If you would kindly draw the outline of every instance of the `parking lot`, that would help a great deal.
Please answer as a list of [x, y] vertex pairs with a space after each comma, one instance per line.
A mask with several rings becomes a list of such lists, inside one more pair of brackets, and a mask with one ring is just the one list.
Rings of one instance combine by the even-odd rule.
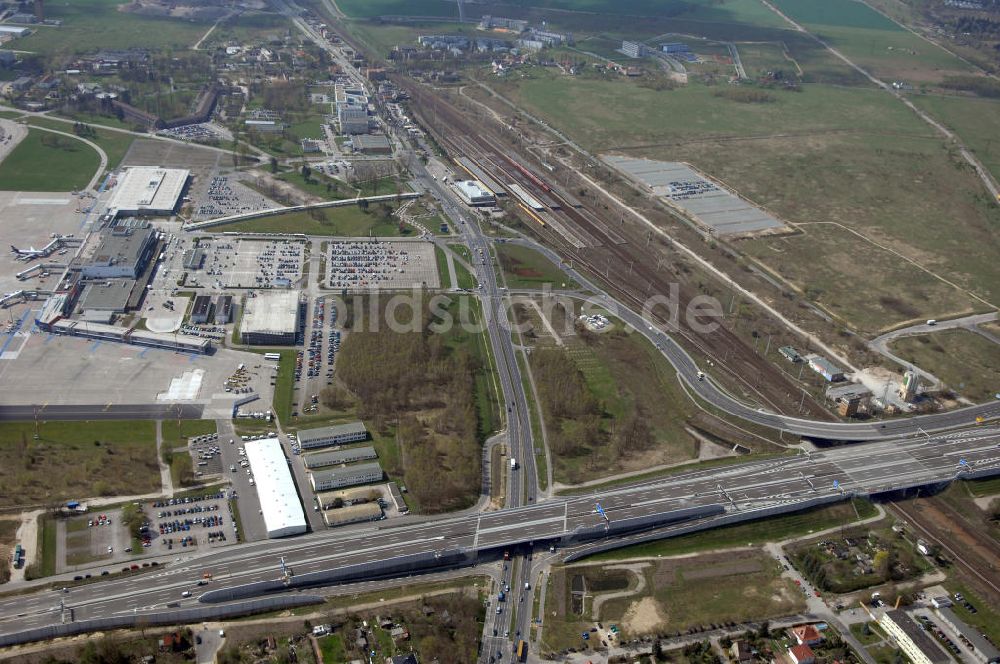
[[90, 513], [59, 521], [57, 527], [57, 536], [63, 546], [57, 549], [56, 569], [60, 572], [104, 562], [110, 562], [127, 559], [132, 556], [131, 540], [130, 535], [121, 518], [120, 509], [109, 508], [103, 511], [96, 510]]
[[192, 465], [195, 470], [196, 477], [201, 477], [213, 475], [221, 475], [223, 470], [218, 434], [207, 434], [189, 439], [189, 452], [192, 457]]
[[227, 176], [218, 175], [210, 178], [207, 189], [203, 195], [197, 200], [194, 210], [193, 219], [198, 220], [210, 219], [225, 216], [254, 212], [278, 207], [275, 203], [242, 183]]
[[766, 211], [713, 182], [686, 164], [678, 162], [665, 162], [628, 157], [604, 156], [605, 162], [624, 173], [652, 193], [679, 209], [720, 236], [784, 232], [788, 230], [785, 224]]
[[199, 142], [203, 141], [207, 142], [223, 140], [224, 141], [231, 141], [233, 137], [230, 131], [224, 127], [213, 123], [202, 123], [198, 124], [186, 125], [174, 128], [161, 130], [156, 133], [159, 135]]
[[188, 282], [216, 288], [249, 288], [254, 289], [287, 288], [298, 283], [302, 277], [305, 252], [304, 242], [285, 240], [249, 240], [228, 238], [202, 239], [197, 246], [206, 250], [206, 257], [203, 270], [191, 273]]
[[200, 550], [222, 546], [239, 541], [239, 534], [226, 492], [222, 492], [152, 501], [142, 505], [149, 526], [142, 539], [151, 553], [159, 555], [181, 549], [191, 549]]
[[429, 288], [439, 288], [440, 284], [433, 244], [420, 240], [379, 240], [332, 240], [327, 243], [326, 257], [327, 263], [327, 277], [326, 284], [327, 288], [353, 290]]
[[335, 328], [338, 312], [333, 300], [319, 298], [314, 300], [307, 349], [297, 351], [294, 379], [299, 395], [298, 412], [306, 413], [318, 411], [318, 394], [326, 386], [332, 384], [336, 354], [340, 351], [341, 331]]

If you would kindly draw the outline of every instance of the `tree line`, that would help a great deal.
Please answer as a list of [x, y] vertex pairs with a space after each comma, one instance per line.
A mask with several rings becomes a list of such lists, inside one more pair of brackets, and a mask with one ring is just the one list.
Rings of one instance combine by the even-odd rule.
[[[427, 299], [418, 312], [419, 332], [393, 332], [382, 325], [379, 330], [356, 331], [347, 335], [338, 358], [338, 376], [343, 385], [357, 398], [359, 416], [384, 435], [393, 435], [399, 449], [398, 460], [382, 459], [389, 474], [403, 474], [407, 488], [426, 512], [450, 511], [472, 504], [479, 492], [481, 457], [478, 414], [476, 406], [476, 375], [485, 370], [478, 356], [468, 347], [476, 340], [455, 336], [462, 333], [433, 333]], [[329, 397], [342, 399], [343, 395], [332, 393]]]
[[651, 448], [655, 442], [654, 433], [648, 424], [648, 418], [641, 407], [633, 403], [621, 417], [615, 418], [603, 403], [594, 396], [583, 372], [566, 352], [557, 348], [535, 350], [531, 356], [531, 366], [547, 425], [549, 444], [554, 454], [561, 456], [580, 456], [588, 453], [596, 446], [610, 446], [614, 453], [621, 456]]

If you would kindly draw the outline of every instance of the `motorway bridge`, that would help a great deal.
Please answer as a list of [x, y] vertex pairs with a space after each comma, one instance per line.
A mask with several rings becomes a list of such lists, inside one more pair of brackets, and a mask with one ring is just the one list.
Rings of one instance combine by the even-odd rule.
[[[844, 447], [698, 470], [497, 512], [444, 517], [319, 533], [291, 540], [271, 540], [200, 555], [188, 555], [155, 572], [73, 587], [63, 594], [40, 584], [36, 592], [0, 599], [0, 645], [55, 636], [73, 630], [86, 631], [137, 620], [169, 621], [174, 611], [201, 607], [207, 615], [225, 612], [228, 605], [256, 597], [289, 596], [307, 588], [493, 561], [512, 547], [555, 545], [559, 557], [577, 557], [589, 552], [800, 509], [857, 495], [871, 495], [926, 486], [940, 486], [958, 478], [1000, 474], [1000, 428], [981, 428], [954, 433]], [[205, 571], [214, 575], [206, 593], [197, 584]], [[281, 556], [294, 573], [289, 579], [282, 579], [279, 566]], [[67, 610], [72, 610], [73, 624], [62, 625]], [[607, 519], [595, 510], [599, 502]]]

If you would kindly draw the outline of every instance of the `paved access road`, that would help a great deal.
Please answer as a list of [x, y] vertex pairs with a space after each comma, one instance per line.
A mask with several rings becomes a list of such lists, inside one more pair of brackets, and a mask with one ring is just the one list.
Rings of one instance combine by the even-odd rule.
[[[490, 513], [470, 514], [378, 527], [368, 525], [285, 540], [273, 540], [178, 558], [165, 568], [133, 577], [101, 581], [62, 592], [45, 589], [0, 600], [0, 635], [60, 622], [59, 599], [72, 609], [76, 620], [165, 610], [167, 604], [194, 605], [202, 591], [279, 579], [279, 556], [299, 575], [369, 562], [383, 562], [399, 556], [459, 549], [477, 551], [482, 562], [493, 562], [502, 550], [526, 551], [527, 543], [547, 548], [553, 542], [563, 551], [578, 552], [609, 543], [601, 534], [606, 522], [594, 509], [600, 501], [612, 529], [634, 518], [661, 516], [696, 507], [721, 508], [724, 512], [699, 520], [707, 528], [725, 519], [756, 517], [776, 508], [794, 509], [817, 500], [837, 498], [843, 494], [867, 494], [949, 481], [965, 473], [1000, 473], [1000, 428], [981, 428], [942, 436], [882, 442], [698, 470], [573, 497], [558, 497], [545, 502]], [[597, 539], [579, 543], [573, 537], [586, 528], [597, 533]], [[625, 533], [616, 539], [626, 544], [650, 533]], [[196, 585], [206, 570], [215, 577], [205, 588]], [[698, 520], [670, 527], [687, 527]]]

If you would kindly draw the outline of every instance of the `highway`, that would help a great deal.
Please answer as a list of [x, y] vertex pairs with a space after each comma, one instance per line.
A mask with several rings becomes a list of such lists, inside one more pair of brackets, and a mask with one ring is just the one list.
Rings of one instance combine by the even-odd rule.
[[[667, 531], [712, 526], [736, 519], [748, 519], [837, 499], [942, 483], [970, 474], [1000, 474], [1000, 428], [981, 428], [951, 434], [844, 447], [693, 471], [570, 497], [562, 497], [490, 513], [460, 515], [406, 524], [347, 528], [286, 540], [272, 540], [180, 557], [166, 568], [133, 577], [114, 579], [73, 588], [65, 593], [48, 589], [0, 599], [0, 635], [60, 622], [59, 600], [73, 610], [75, 620], [164, 611], [169, 603], [194, 607], [201, 591], [238, 588], [246, 584], [279, 580], [279, 556], [294, 570], [293, 588], [308, 574], [366, 563], [386, 563], [422, 553], [433, 557], [458, 550], [469, 554], [469, 564], [494, 560], [505, 550], [527, 553], [529, 544], [546, 548], [553, 543], [559, 552], [578, 552], [599, 546], [623, 544], [650, 534], [647, 530], [674, 522]], [[204, 589], [196, 585], [206, 571], [215, 577]], [[529, 566], [519, 565], [525, 570], [518, 578], [520, 588], [509, 582], [516, 598]], [[603, 506], [608, 521], [594, 510], [598, 502]], [[371, 570], [365, 570], [358, 580], [371, 577]], [[281, 591], [284, 586], [276, 582], [272, 591]]]
[[[492, 240], [483, 234], [476, 215], [469, 215], [452, 190], [430, 175], [421, 161], [413, 157], [411, 151], [408, 166], [415, 178], [440, 201], [444, 213], [469, 249], [479, 286], [478, 291], [502, 396], [501, 408], [506, 407], [506, 427], [505, 436], [509, 452], [508, 458], [516, 459], [519, 468], [510, 471], [509, 465], [501, 470], [508, 474], [506, 506], [511, 508], [534, 503], [538, 496], [536, 466], [529, 408], [511, 335], [505, 293], [498, 284], [494, 261]], [[505, 636], [513, 622], [515, 631], [526, 632], [530, 619], [530, 601], [526, 606], [512, 597], [510, 601], [499, 603], [500, 612], [493, 611], [487, 615], [482, 652], [484, 662], [489, 653], [509, 653], [512, 642]], [[514, 556], [513, 560], [503, 566], [500, 582], [501, 587], [512, 588], [519, 596], [531, 570], [522, 556]]]
[[[501, 585], [510, 587], [509, 599], [488, 616], [482, 658], [498, 652], [509, 659], [513, 638], [528, 631], [532, 598], [523, 585], [532, 580], [528, 554], [552, 544], [562, 556], [639, 540], [655, 531], [663, 535], [807, 507], [828, 501], [950, 481], [967, 473], [1000, 473], [1000, 429], [986, 426], [963, 432], [939, 434], [945, 430], [1000, 417], [1000, 402], [905, 419], [851, 423], [816, 421], [769, 413], [734, 397], [712, 379], [712, 367], [702, 367], [667, 333], [672, 330], [657, 316], [643, 316], [621, 305], [545, 246], [528, 243], [551, 258], [571, 278], [596, 293], [601, 304], [652, 341], [675, 368], [688, 389], [718, 409], [754, 423], [801, 436], [875, 443], [814, 453], [738, 463], [619, 486], [579, 496], [553, 498], [539, 504], [530, 415], [506, 313], [505, 292], [499, 287], [493, 264], [492, 239], [486, 237], [447, 187], [430, 177], [418, 159], [409, 160], [415, 178], [434, 193], [472, 254], [506, 422], [506, 442], [520, 469], [509, 473], [507, 509], [495, 512], [412, 519], [326, 531], [294, 539], [258, 542], [206, 553], [181, 556], [163, 568], [140, 575], [105, 580], [60, 591], [44, 589], [0, 600], [0, 635], [61, 623], [61, 602], [76, 621], [167, 612], [172, 606], [222, 606], [234, 599], [222, 597], [224, 589], [249, 596], [263, 592], [247, 584], [270, 583], [267, 592], [281, 592], [279, 557], [293, 570], [292, 589], [311, 575], [426, 556], [431, 569], [436, 557], [464, 556], [464, 564], [493, 561], [509, 550], [513, 559], [502, 568]], [[165, 416], [160, 406], [74, 407], [45, 408], [44, 419], [85, 419]], [[0, 407], [0, 419], [32, 419], [35, 407]], [[329, 46], [298, 17], [295, 25], [323, 46]], [[205, 588], [197, 585], [206, 571], [214, 578]], [[368, 567], [351, 580], [372, 577]], [[168, 417], [177, 415], [177, 406], [167, 406]], [[607, 518], [596, 510], [599, 502]]]

